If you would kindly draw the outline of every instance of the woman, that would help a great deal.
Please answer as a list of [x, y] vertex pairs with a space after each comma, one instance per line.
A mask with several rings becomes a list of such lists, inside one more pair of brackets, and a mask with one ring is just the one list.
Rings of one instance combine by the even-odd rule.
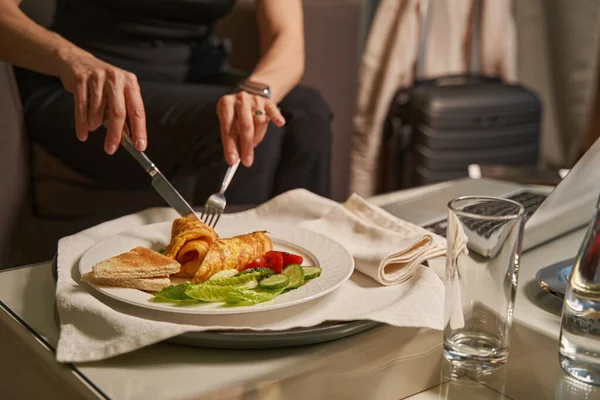
[[128, 126], [137, 149], [146, 153], [170, 179], [198, 176], [200, 198], [205, 198], [218, 188], [226, 163], [231, 165], [239, 159], [246, 168], [240, 168], [227, 194], [228, 202], [260, 203], [277, 194], [300, 186], [325, 196], [329, 196], [330, 111], [317, 92], [297, 85], [304, 71], [303, 22], [301, 0], [257, 0], [256, 8], [260, 39], [261, 58], [250, 76], [235, 75], [226, 64], [227, 48], [212, 35], [213, 25], [232, 10], [235, 0], [58, 0], [54, 24], [49, 31], [31, 21], [18, 7], [19, 0], [0, 0], [0, 58], [22, 68], [16, 70], [29, 136], [44, 148], [84, 175], [114, 187], [142, 187], [148, 183], [144, 171], [134, 163], [126, 152], [118, 150], [122, 132]]

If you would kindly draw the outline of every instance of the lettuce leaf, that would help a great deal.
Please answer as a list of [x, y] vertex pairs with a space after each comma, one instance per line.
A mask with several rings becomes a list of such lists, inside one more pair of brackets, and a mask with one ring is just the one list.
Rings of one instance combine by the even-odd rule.
[[151, 301], [160, 302], [180, 303], [193, 304], [198, 303], [198, 300], [190, 297], [186, 295], [186, 291], [189, 287], [194, 286], [192, 282], [185, 282], [180, 284], [166, 287], [161, 290], [160, 292], [156, 293]]
[[216, 281], [224, 279], [230, 278], [238, 274], [238, 271], [235, 269], [226, 269], [228, 270], [223, 270], [218, 272], [210, 277], [207, 281], [207, 282], [212, 281]]
[[277, 296], [283, 292], [285, 288], [283, 288], [272, 290], [267, 290], [260, 288], [253, 290], [242, 290], [235, 292], [233, 292], [228, 296], [224, 300], [227, 305], [232, 306], [248, 306], [253, 305], [274, 299]]
[[185, 291], [185, 295], [197, 300], [208, 302], [224, 302], [227, 297], [231, 295], [237, 295], [245, 290], [235, 286], [224, 286], [201, 284], [199, 285], [192, 285]]
[[257, 278], [261, 273], [251, 273], [253, 274], [238, 275], [231, 277], [219, 277], [215, 278], [216, 275], [212, 277], [205, 282], [206, 285], [225, 286], [243, 286], [247, 288], [252, 288], [258, 286]]

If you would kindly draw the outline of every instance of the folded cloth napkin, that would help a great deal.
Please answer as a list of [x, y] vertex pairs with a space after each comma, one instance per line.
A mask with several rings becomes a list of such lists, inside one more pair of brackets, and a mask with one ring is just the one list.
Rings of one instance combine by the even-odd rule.
[[427, 327], [442, 330], [444, 290], [440, 277], [431, 269], [421, 265], [425, 260], [438, 261], [445, 255], [445, 240], [419, 227], [400, 220], [355, 195], [351, 196], [345, 204], [340, 204], [303, 190], [295, 190], [283, 194], [256, 208], [242, 213], [223, 215], [221, 220], [238, 218], [289, 222], [330, 237], [346, 248], [354, 256], [357, 272], [337, 290], [322, 298], [299, 305], [269, 312], [228, 315], [181, 315], [154, 311], [130, 305], [105, 297], [79, 281], [78, 262], [82, 255], [94, 244], [114, 234], [152, 223], [172, 220], [178, 216], [171, 209], [155, 208], [107, 222], [60, 240], [58, 251], [58, 278], [56, 295], [61, 327], [56, 360], [63, 362], [80, 362], [104, 359], [131, 351], [191, 331], [244, 329], [261, 330], [281, 330], [318, 325], [326, 321], [372, 320], [400, 327]]
[[445, 240], [420, 227], [398, 219], [381, 209], [369, 204], [358, 195], [353, 194], [342, 207], [332, 207], [331, 211], [318, 220], [306, 222], [300, 225], [305, 228], [326, 233], [347, 247], [354, 256], [356, 269], [383, 285], [391, 285], [404, 282], [412, 276], [415, 269], [430, 259], [445, 255], [446, 249]]

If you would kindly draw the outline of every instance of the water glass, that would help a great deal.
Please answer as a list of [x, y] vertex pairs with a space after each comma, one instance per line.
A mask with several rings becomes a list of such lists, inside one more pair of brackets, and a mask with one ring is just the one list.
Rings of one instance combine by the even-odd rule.
[[596, 400], [600, 399], [600, 387], [584, 383], [568, 374], [561, 372], [559, 377], [558, 377], [555, 389], [555, 400]]
[[523, 233], [525, 209], [522, 205], [511, 200], [499, 198], [466, 196], [452, 200], [448, 205], [447, 246], [447, 258], [445, 282], [445, 309], [444, 354], [447, 360], [466, 368], [491, 369], [504, 365], [508, 357], [509, 337], [518, 278], [520, 253]]
[[559, 344], [559, 359], [562, 369], [568, 374], [579, 381], [600, 386], [600, 241], [600, 199], [599, 199], [594, 213], [593, 220], [589, 226], [572, 268], [569, 284], [566, 290], [563, 304], [560, 339]]

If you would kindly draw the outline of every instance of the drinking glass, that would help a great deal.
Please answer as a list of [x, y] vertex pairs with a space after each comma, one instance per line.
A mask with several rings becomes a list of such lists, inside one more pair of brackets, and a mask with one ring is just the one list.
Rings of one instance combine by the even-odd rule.
[[600, 399], [600, 387], [591, 385], [574, 378], [570, 375], [561, 371], [555, 387], [555, 400], [596, 400]]
[[508, 357], [509, 335], [513, 314], [513, 309], [518, 279], [520, 254], [523, 232], [525, 211], [522, 205], [511, 200], [492, 197], [465, 196], [454, 199], [448, 203], [447, 247], [447, 258], [445, 282], [445, 309], [444, 354], [447, 360], [467, 368], [490, 369], [504, 365]]
[[563, 303], [559, 352], [559, 359], [562, 369], [568, 374], [579, 381], [600, 386], [600, 241], [600, 200], [599, 198], [593, 217], [574, 263]]

